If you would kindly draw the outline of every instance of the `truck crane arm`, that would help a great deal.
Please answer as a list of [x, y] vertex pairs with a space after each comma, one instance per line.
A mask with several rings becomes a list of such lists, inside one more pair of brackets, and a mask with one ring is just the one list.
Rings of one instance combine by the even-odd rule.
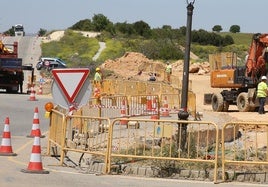
[[0, 54], [5, 54], [10, 53], [9, 49], [5, 47], [5, 46], [2, 42], [1, 40], [0, 43]]

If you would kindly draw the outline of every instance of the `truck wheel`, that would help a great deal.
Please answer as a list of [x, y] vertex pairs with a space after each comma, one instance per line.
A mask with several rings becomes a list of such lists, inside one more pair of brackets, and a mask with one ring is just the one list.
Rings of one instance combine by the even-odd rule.
[[237, 106], [239, 111], [242, 112], [249, 112], [251, 109], [251, 107], [249, 103], [248, 94], [244, 92], [243, 92], [239, 94], [237, 98]]
[[221, 94], [217, 93], [218, 94], [213, 94], [211, 100], [212, 107], [213, 111], [220, 112], [222, 112], [224, 108], [223, 96]]

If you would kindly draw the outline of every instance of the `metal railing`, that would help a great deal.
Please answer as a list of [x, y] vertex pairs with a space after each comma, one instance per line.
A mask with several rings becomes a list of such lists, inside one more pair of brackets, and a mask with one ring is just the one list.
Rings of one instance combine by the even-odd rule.
[[268, 123], [260, 122], [232, 122], [225, 124], [222, 130], [222, 162], [222, 180], [227, 180], [225, 175], [228, 166], [228, 170], [233, 170], [234, 166], [238, 167], [239, 166], [244, 168], [249, 165], [253, 166], [248, 170], [251, 172], [261, 172], [261, 167], [268, 166]]

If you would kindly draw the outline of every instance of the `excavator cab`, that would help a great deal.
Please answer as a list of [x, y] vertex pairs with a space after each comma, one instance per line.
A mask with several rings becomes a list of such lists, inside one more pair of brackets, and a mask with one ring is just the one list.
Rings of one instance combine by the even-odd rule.
[[246, 67], [237, 65], [237, 57], [236, 53], [221, 53], [219, 54], [209, 55], [209, 59], [211, 70], [211, 80], [210, 78], [211, 83], [211, 87], [216, 88], [240, 88], [244, 82], [243, 78], [245, 74], [245, 71]]

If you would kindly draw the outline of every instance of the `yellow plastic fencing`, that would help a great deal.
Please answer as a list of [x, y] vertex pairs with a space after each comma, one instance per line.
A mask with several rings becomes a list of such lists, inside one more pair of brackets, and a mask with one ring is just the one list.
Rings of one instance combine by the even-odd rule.
[[[158, 95], [168, 93], [177, 94], [179, 90], [183, 89], [181, 88], [182, 84], [180, 79], [175, 77], [173, 82], [172, 80], [172, 84], [166, 84], [162, 82], [144, 81], [139, 81], [121, 80], [117, 80], [105, 79], [102, 84], [101, 91], [102, 95], [141, 95], [145, 94], [152, 95]], [[189, 82], [189, 89], [191, 92], [192, 88], [192, 84], [190, 80]]]
[[225, 174], [226, 170], [234, 170], [234, 168], [238, 169], [239, 168], [243, 171], [247, 170], [244, 168], [248, 167], [247, 171], [254, 173], [265, 171], [267, 171], [268, 161], [268, 123], [257, 122], [231, 122], [226, 124], [225, 124], [222, 130], [222, 179], [226, 180]]

